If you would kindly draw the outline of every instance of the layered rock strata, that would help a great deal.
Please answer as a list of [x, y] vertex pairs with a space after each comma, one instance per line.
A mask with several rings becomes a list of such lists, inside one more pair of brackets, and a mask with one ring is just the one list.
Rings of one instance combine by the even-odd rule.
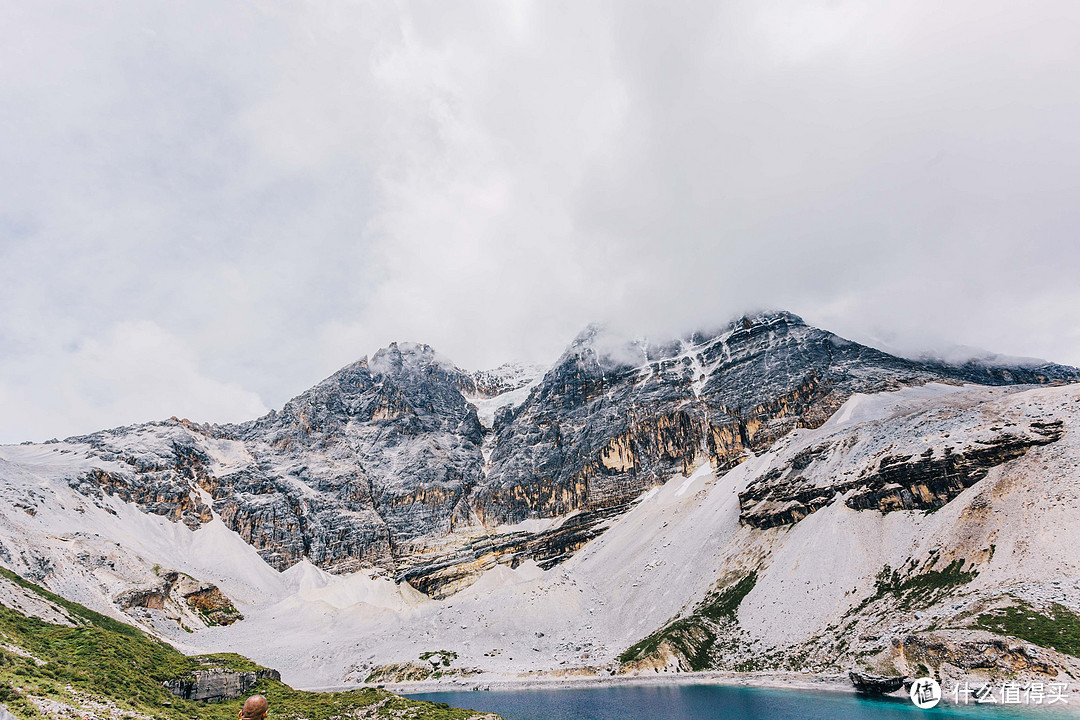
[[[599, 326], [586, 329], [541, 379], [523, 366], [470, 375], [425, 345], [395, 344], [343, 369], [266, 416], [240, 425], [202, 425], [176, 420], [111, 430], [67, 440], [88, 458], [67, 482], [88, 497], [113, 496], [194, 529], [218, 517], [280, 571], [305, 558], [333, 573], [379, 566], [435, 596], [450, 593], [496, 562], [514, 566], [529, 558], [546, 568], [565, 559], [650, 488], [709, 461], [720, 472], [769, 447], [795, 429], [820, 427], [853, 393], [871, 393], [930, 382], [999, 384], [1069, 382], [1080, 378], [1076, 369], [1055, 365], [993, 367], [982, 364], [951, 365], [898, 358], [806, 325], [792, 314], [780, 312], [745, 318], [720, 329], [659, 344], [613, 338]], [[998, 464], [1035, 445], [1054, 441], [1054, 427], [1031, 427], [1018, 434], [1004, 429], [986, 448], [956, 448], [951, 454], [882, 458], [873, 469], [829, 487], [803, 487], [796, 469], [748, 489], [743, 499], [743, 521], [761, 527], [794, 523], [841, 493], [852, 508], [936, 508]], [[479, 420], [476, 403], [503, 393], [525, 396], [496, 410], [490, 429]], [[553, 520], [540, 529], [528, 525]]]

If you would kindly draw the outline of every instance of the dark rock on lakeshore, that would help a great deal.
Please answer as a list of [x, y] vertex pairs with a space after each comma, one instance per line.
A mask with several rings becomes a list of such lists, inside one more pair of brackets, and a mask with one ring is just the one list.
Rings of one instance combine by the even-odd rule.
[[883, 695], [895, 692], [905, 686], [906, 677], [900, 676], [885, 676], [849, 671], [849, 677], [853, 685], [859, 692], [874, 695]]

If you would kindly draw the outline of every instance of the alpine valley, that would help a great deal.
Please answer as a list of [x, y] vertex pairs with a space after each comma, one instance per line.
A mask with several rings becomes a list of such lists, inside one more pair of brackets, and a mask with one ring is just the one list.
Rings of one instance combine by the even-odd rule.
[[720, 671], [831, 676], [854, 670], [871, 675], [1080, 680], [1080, 386], [1077, 368], [990, 356], [961, 363], [897, 357], [807, 325], [789, 312], [768, 312], [663, 342], [621, 338], [597, 325], [584, 330], [550, 368], [511, 364], [485, 372], [465, 372], [427, 345], [398, 343], [347, 366], [266, 416], [238, 425], [206, 425], [175, 418], [50, 442], [0, 446], [0, 563], [69, 601], [133, 625], [189, 654], [234, 651], [279, 671], [284, 682], [307, 688], [420, 681], [480, 685], [513, 678], [562, 678]]

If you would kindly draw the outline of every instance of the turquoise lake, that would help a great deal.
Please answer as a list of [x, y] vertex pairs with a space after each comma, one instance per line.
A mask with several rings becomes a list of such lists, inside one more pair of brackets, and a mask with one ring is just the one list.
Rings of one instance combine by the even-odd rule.
[[498, 714], [508, 720], [718, 720], [914, 720], [920, 716], [939, 718], [1056, 718], [1077, 716], [1045, 708], [1034, 708], [983, 706], [954, 707], [942, 706], [929, 710], [920, 710], [905, 699], [893, 698], [872, 699], [848, 693], [750, 688], [713, 685], [625, 685], [621, 686], [573, 689], [536, 689], [505, 691], [434, 692], [408, 696], [413, 698]]

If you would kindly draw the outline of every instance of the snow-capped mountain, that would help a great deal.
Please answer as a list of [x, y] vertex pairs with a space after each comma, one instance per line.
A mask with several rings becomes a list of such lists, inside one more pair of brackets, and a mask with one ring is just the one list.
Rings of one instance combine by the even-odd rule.
[[[352, 364], [262, 418], [238, 425], [196, 425], [176, 418], [47, 443], [0, 447], [0, 559], [5, 565], [101, 611], [129, 615], [184, 647], [218, 650], [236, 646], [302, 684], [326, 685], [363, 677], [374, 667], [453, 645], [462, 662], [488, 671], [610, 665], [640, 671], [732, 667], [825, 668], [860, 657], [901, 665], [906, 639], [959, 617], [971, 620], [1014, 597], [1080, 609], [1080, 554], [1059, 546], [1076, 519], [1077, 369], [1053, 364], [1002, 365], [902, 359], [808, 326], [792, 314], [775, 311], [665, 342], [622, 339], [595, 325], [582, 332], [550, 369], [516, 365], [470, 374], [425, 345], [399, 343]], [[1030, 572], [1012, 567], [1052, 548], [1059, 545], [1057, 574], [1031, 586]], [[257, 641], [271, 630], [282, 639], [271, 649]], [[969, 637], [947, 639], [960, 658]], [[1037, 512], [1050, 520], [1040, 532]]]

